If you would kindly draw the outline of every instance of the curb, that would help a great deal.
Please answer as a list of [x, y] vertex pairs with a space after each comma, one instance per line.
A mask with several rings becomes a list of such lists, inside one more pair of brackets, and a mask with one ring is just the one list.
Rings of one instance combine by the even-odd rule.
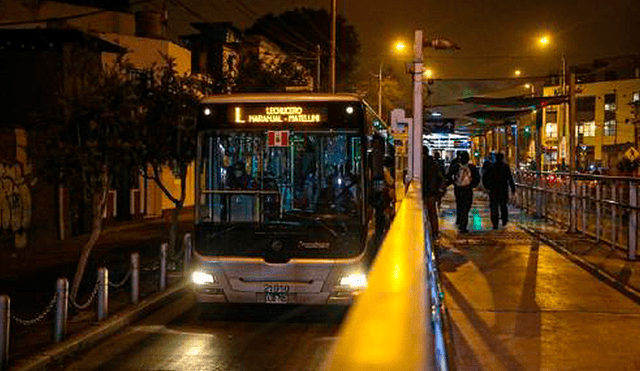
[[153, 295], [143, 300], [136, 306], [113, 315], [109, 317], [94, 327], [81, 333], [72, 336], [37, 355], [32, 356], [22, 360], [17, 360], [13, 367], [10, 368], [6, 371], [43, 371], [49, 369], [52, 364], [58, 363], [66, 358], [88, 349], [100, 341], [113, 334], [161, 306], [169, 301], [176, 299], [188, 286], [187, 279], [168, 287], [165, 291]]
[[541, 232], [529, 227], [517, 223], [517, 227], [534, 237], [539, 239], [547, 244], [567, 259], [585, 270], [609, 286], [613, 288], [631, 300], [640, 305], [640, 291], [634, 287], [620, 281], [608, 272], [587, 261], [564, 247], [560, 244], [547, 237]]

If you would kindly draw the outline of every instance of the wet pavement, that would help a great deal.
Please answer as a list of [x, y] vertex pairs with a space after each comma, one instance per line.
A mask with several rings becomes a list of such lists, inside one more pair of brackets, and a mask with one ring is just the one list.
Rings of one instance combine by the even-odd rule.
[[[551, 227], [515, 209], [511, 210], [511, 223], [499, 230], [491, 230], [487, 201], [475, 200], [470, 219], [470, 233], [460, 234], [454, 229], [455, 216], [452, 199], [444, 200], [441, 221], [443, 232], [438, 242], [440, 249], [439, 257], [448, 315], [454, 370], [640, 370], [640, 299], [631, 292], [625, 292], [625, 284], [609, 282], [598, 275], [598, 270], [590, 270], [573, 260], [569, 250], [561, 250], [544, 242], [537, 233], [551, 232]], [[615, 254], [609, 254], [608, 259], [596, 254], [598, 249], [590, 247], [588, 238], [573, 238], [570, 247], [582, 251], [584, 256], [614, 270], [622, 266], [638, 267], [638, 263], [616, 259]], [[562, 231], [556, 231], [553, 238], [563, 240]]]
[[[510, 223], [504, 228], [492, 230], [486, 201], [479, 193], [470, 216], [469, 233], [459, 234], [454, 228], [455, 211], [450, 193], [444, 201], [441, 213], [441, 236], [438, 242], [438, 253], [447, 310], [451, 366], [456, 370], [640, 370], [640, 296], [636, 287], [640, 287], [640, 261], [626, 261], [625, 253], [578, 234], [571, 234], [516, 209], [511, 209]], [[201, 310], [194, 306], [191, 295], [187, 295], [105, 341], [97, 347], [57, 368], [65, 370], [318, 370], [329, 351], [345, 313], [331, 309], [285, 306], [212, 306]], [[51, 339], [51, 328], [39, 332], [34, 328], [29, 338]], [[87, 326], [95, 325], [94, 317], [88, 315], [77, 320]], [[22, 345], [24, 355], [39, 348]]]
[[249, 371], [280, 370], [295, 371], [319, 369], [335, 339], [339, 326], [344, 316], [344, 311], [334, 308], [258, 305], [248, 306], [213, 306], [202, 308], [195, 307], [190, 295], [181, 299], [108, 340], [81, 357], [55, 369], [68, 371], [93, 370], [202, 370]]

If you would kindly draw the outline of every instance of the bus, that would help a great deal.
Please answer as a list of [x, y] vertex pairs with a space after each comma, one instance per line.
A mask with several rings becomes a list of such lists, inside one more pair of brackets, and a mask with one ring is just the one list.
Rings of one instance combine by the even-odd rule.
[[191, 278], [198, 303], [349, 304], [366, 286], [367, 272], [388, 224], [383, 222], [384, 213], [393, 208], [389, 181], [384, 180], [385, 165], [394, 164], [385, 157], [388, 141], [381, 135], [387, 126], [363, 99], [354, 94], [292, 93], [247, 93], [210, 96], [202, 99], [198, 120], [195, 199], [194, 256]]

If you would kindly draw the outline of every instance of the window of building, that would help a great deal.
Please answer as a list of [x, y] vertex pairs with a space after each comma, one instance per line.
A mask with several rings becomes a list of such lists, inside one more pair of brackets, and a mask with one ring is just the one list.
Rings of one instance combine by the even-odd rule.
[[547, 138], [557, 138], [558, 134], [558, 130], [557, 125], [556, 123], [547, 123], [546, 126], [546, 134]]
[[578, 136], [591, 137], [595, 136], [595, 100], [596, 102], [595, 96], [585, 96], [576, 98], [576, 133]]
[[545, 112], [546, 126], [545, 130], [547, 139], [548, 138], [557, 138], [558, 127], [557, 122], [557, 111], [550, 109], [546, 109]]
[[639, 102], [640, 100], [640, 91], [636, 92], [634, 92], [633, 95], [632, 102]]
[[604, 136], [615, 136], [617, 131], [616, 112], [616, 94], [614, 93], [612, 94], [605, 94], [604, 99]]

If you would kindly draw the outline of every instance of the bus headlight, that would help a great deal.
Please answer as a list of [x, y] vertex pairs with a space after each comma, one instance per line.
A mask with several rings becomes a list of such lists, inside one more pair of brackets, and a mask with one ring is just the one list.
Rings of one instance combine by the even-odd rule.
[[341, 278], [340, 283], [341, 286], [347, 286], [351, 288], [358, 289], [364, 288], [367, 286], [367, 282], [365, 274], [359, 273], [354, 273]]
[[198, 285], [213, 284], [214, 282], [214, 278], [211, 274], [200, 271], [194, 271], [191, 276], [192, 282]]

